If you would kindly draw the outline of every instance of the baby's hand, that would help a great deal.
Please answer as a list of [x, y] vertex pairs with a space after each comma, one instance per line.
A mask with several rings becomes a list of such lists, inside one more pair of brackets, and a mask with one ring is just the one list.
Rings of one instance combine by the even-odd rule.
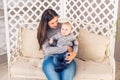
[[48, 40], [49, 44], [53, 44], [53, 39], [51, 37], [49, 41]]
[[77, 38], [74, 42], [75, 45], [78, 45], [79, 43]]

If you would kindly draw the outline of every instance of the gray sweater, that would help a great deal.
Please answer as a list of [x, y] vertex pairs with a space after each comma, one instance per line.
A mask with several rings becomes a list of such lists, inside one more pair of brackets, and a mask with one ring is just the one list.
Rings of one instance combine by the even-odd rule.
[[[59, 32], [60, 32], [61, 26], [61, 22], [60, 24], [59, 22], [58, 27], [57, 29], [50, 29], [50, 27], [47, 31], [47, 38], [45, 42], [42, 47], [43, 47], [43, 49], [46, 55], [58, 54], [57, 53], [59, 54], [64, 52], [67, 51], [67, 46], [51, 47], [51, 45], [50, 47], [48, 40], [53, 36]], [[74, 45], [73, 47], [73, 51], [77, 53], [78, 49], [78, 46]]]
[[57, 44], [56, 45], [57, 47], [66, 46], [73, 46], [73, 41], [75, 41], [76, 37], [71, 33], [68, 35], [63, 35], [59, 32], [53, 36], [52, 37], [53, 40], [57, 40]]

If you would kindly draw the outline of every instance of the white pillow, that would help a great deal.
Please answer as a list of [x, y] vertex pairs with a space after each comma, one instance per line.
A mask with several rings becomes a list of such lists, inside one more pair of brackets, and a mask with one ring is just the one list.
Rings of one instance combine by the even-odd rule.
[[98, 34], [91, 33], [86, 30], [82, 29], [81, 28], [78, 36], [79, 44], [79, 45], [77, 57], [84, 60], [92, 60], [96, 62], [102, 62], [104, 60], [105, 56], [105, 52], [107, 48], [109, 41], [110, 40], [106, 37], [101, 35], [96, 35]]
[[33, 30], [28, 29], [26, 28], [22, 28], [21, 33], [21, 40], [22, 38], [21, 44], [22, 52], [23, 56], [30, 57], [40, 58], [44, 58], [44, 54], [43, 50], [39, 50], [39, 46], [37, 38], [37, 29]]

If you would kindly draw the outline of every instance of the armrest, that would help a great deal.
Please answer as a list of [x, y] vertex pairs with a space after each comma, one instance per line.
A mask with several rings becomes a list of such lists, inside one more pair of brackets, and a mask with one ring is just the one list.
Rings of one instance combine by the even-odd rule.
[[13, 64], [21, 55], [22, 57], [21, 48], [21, 27], [20, 27], [18, 32], [17, 41], [17, 46], [16, 44], [15, 48], [11, 49], [10, 54], [11, 54], [10, 58], [10, 62], [8, 63]]
[[11, 50], [10, 54], [11, 52], [10, 62], [8, 63], [12, 64], [21, 56], [22, 56], [21, 52], [19, 48], [16, 48], [13, 50]]
[[110, 66], [112, 70], [113, 76], [112, 75], [113, 79], [114, 80], [115, 80], [115, 59], [113, 54], [110, 50], [110, 45], [108, 45], [106, 53], [107, 55], [108, 61], [107, 61]]

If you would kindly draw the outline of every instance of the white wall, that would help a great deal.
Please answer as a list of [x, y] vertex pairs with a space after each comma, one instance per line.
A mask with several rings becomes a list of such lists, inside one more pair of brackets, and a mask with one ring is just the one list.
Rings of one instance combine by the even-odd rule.
[[5, 36], [5, 32], [4, 19], [4, 13], [2, 0], [0, 0], [0, 55], [5, 54], [6, 54], [6, 47]]
[[3, 8], [3, 2], [4, 1], [0, 0], [0, 8]]
[[118, 31], [116, 41], [115, 54], [115, 59], [118, 61], [120, 61], [120, 47], [119, 49], [120, 45], [120, 0], [119, 1], [119, 7], [118, 14], [119, 12], [118, 16], [118, 20], [119, 22], [118, 27]]

